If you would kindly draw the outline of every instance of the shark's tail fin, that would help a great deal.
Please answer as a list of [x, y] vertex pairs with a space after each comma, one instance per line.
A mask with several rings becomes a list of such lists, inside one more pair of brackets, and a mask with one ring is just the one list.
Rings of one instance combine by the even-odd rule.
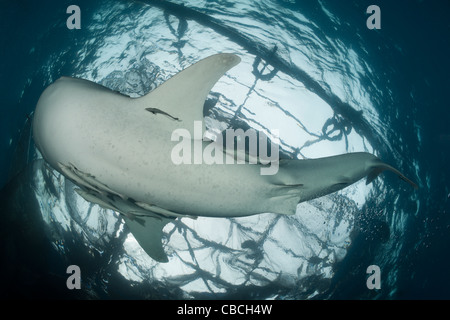
[[386, 170], [393, 172], [398, 175], [399, 178], [408, 183], [416, 189], [418, 189], [418, 185], [411, 180], [409, 179], [399, 171], [393, 167], [380, 161], [380, 162], [373, 166], [372, 170], [371, 170], [367, 176], [366, 184], [368, 184], [372, 182], [380, 173]]

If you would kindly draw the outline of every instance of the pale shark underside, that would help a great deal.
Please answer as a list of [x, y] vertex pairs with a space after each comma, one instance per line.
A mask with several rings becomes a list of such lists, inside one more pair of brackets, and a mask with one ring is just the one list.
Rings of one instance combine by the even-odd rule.
[[[62, 77], [44, 91], [38, 102], [33, 121], [33, 136], [37, 147], [46, 161], [55, 169], [78, 186], [77, 193], [86, 200], [121, 213], [128, 227], [144, 250], [157, 261], [166, 262], [168, 258], [161, 245], [162, 229], [167, 223], [178, 217], [237, 217], [263, 213], [294, 214], [298, 203], [312, 199], [340, 190], [365, 177], [370, 184], [384, 169], [391, 171], [413, 186], [418, 187], [397, 170], [368, 153], [353, 153], [311, 160], [284, 159], [278, 162], [278, 172], [273, 175], [260, 175], [262, 163], [252, 164], [175, 164], [170, 157], [175, 143], [171, 138], [174, 131], [183, 127], [194, 136], [193, 125], [196, 121], [203, 121], [203, 107], [206, 97], [218, 79], [239, 62], [240, 58], [232, 54], [217, 54], [202, 60], [177, 74], [147, 95], [139, 98], [131, 98], [89, 81], [75, 78]], [[224, 152], [224, 157], [233, 157], [232, 153]], [[202, 141], [203, 148], [208, 145]]]

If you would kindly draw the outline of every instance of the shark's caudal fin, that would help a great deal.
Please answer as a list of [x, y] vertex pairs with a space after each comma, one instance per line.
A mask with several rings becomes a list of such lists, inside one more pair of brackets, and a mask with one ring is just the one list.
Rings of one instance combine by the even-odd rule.
[[137, 99], [139, 106], [155, 114], [160, 113], [166, 115], [175, 120], [184, 122], [185, 128], [189, 130], [193, 125], [194, 121], [203, 121], [203, 107], [208, 94], [217, 81], [231, 68], [240, 62], [240, 58], [233, 54], [222, 53], [208, 57], [194, 64], [180, 72], [146, 95]]
[[371, 183], [380, 173], [387, 170], [393, 172], [398, 175], [399, 178], [408, 183], [416, 189], [418, 189], [418, 185], [409, 179], [405, 176], [399, 171], [391, 166], [380, 161], [380, 164], [374, 165], [373, 167], [367, 176], [366, 185]]
[[163, 228], [169, 222], [173, 221], [172, 219], [151, 217], [152, 216], [137, 216], [132, 219], [124, 215], [122, 215], [129, 229], [139, 244], [150, 257], [159, 262], [168, 262], [168, 258], [163, 248], [162, 244]]
[[273, 188], [271, 200], [274, 205], [273, 209], [275, 213], [286, 214], [291, 214], [295, 213], [296, 205], [301, 202], [317, 198], [340, 190], [358, 181], [365, 176], [367, 177], [366, 183], [369, 184], [382, 172], [386, 170], [394, 172], [403, 180], [417, 189], [418, 187], [414, 182], [407, 178], [396, 169], [384, 163], [376, 157], [368, 153], [351, 153], [336, 156], [314, 159], [296, 160], [298, 159], [282, 159], [279, 163], [279, 170], [277, 174], [272, 176], [265, 176], [264, 179], [271, 184]]

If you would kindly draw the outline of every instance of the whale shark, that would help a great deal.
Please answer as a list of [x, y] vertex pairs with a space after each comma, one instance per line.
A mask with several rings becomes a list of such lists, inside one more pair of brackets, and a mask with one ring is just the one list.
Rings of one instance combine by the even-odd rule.
[[[396, 169], [382, 161], [374, 155], [364, 152], [351, 153], [316, 159], [277, 159], [278, 171], [272, 175], [261, 175], [260, 168], [268, 165], [260, 161], [251, 163], [212, 163], [176, 164], [171, 157], [175, 144], [172, 133], [182, 127], [190, 134], [181, 138], [190, 139], [192, 143], [207, 148], [209, 142], [195, 134], [194, 123], [202, 122], [201, 130], [205, 131], [203, 120], [203, 106], [208, 94], [219, 79], [230, 69], [241, 61], [236, 54], [222, 53], [210, 56], [181, 71], [143, 97], [132, 98], [87, 80], [69, 77], [61, 77], [43, 91], [38, 101], [32, 123], [33, 139], [44, 160], [53, 168], [77, 186], [76, 192], [85, 200], [120, 213], [130, 231], [144, 251], [156, 261], [167, 262], [168, 258], [162, 243], [164, 225], [182, 217], [238, 217], [266, 213], [294, 215], [298, 204], [342, 189], [364, 178], [369, 184], [383, 171], [392, 171], [416, 189], [416, 184]], [[224, 157], [234, 157], [235, 153], [224, 150]]]

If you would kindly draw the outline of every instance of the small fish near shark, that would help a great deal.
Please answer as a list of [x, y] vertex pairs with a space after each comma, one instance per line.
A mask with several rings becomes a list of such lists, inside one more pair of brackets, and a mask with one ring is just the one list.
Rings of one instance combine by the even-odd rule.
[[[33, 138], [38, 149], [48, 164], [78, 186], [77, 193], [87, 201], [121, 213], [127, 226], [146, 253], [158, 262], [167, 262], [168, 258], [162, 246], [163, 227], [174, 219], [181, 217], [236, 217], [267, 213], [294, 215], [298, 203], [319, 197], [340, 190], [365, 177], [370, 184], [382, 171], [390, 170], [417, 189], [416, 184], [395, 169], [369, 153], [352, 153], [316, 159], [281, 159], [276, 174], [263, 176], [258, 169], [265, 164], [175, 164], [170, 157], [174, 144], [171, 134], [178, 128], [192, 129], [194, 122], [203, 121], [203, 106], [208, 94], [216, 82], [231, 68], [240, 62], [240, 58], [233, 54], [223, 53], [208, 57], [183, 70], [149, 93], [139, 98], [131, 98], [90, 81], [76, 78], [62, 77], [45, 89], [38, 101], [33, 120]], [[233, 155], [229, 152], [223, 152], [228, 158]], [[202, 141], [203, 147], [207, 146], [206, 141]]]

